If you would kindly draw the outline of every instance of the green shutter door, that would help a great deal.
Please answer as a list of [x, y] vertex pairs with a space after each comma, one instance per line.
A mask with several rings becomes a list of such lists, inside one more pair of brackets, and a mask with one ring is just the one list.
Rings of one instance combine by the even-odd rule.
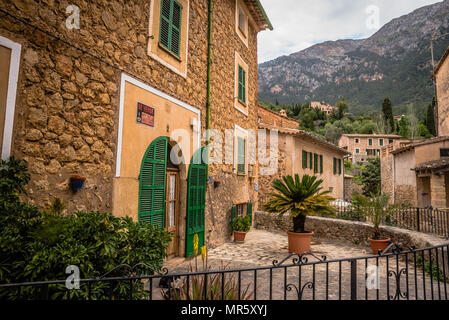
[[253, 213], [252, 208], [252, 204], [253, 203], [249, 202], [247, 204], [247, 215], [250, 216], [250, 219], [252, 225]]
[[142, 161], [139, 182], [139, 191], [138, 218], [139, 222], [146, 222], [158, 227], [165, 228], [165, 203], [167, 147], [168, 138], [164, 137], [160, 137], [153, 141], [146, 151]]
[[193, 239], [195, 234], [198, 234], [199, 243], [197, 248], [200, 248], [204, 245], [205, 217], [206, 185], [207, 165], [203, 160], [202, 155], [204, 147], [196, 151], [189, 166], [187, 193], [186, 238], [186, 257], [192, 256], [194, 254], [193, 245]]

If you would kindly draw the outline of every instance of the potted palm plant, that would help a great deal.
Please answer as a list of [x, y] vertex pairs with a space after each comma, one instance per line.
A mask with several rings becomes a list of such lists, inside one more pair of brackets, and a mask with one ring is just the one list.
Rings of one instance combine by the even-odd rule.
[[315, 176], [304, 175], [301, 179], [297, 173], [294, 178], [291, 176], [286, 176], [282, 177], [282, 181], [277, 179], [273, 181], [272, 186], [278, 192], [270, 193], [271, 197], [263, 206], [266, 211], [270, 213], [276, 213], [280, 217], [289, 211], [293, 224], [293, 230], [287, 232], [288, 236], [289, 252], [300, 254], [310, 251], [310, 247], [311, 239], [314, 233], [305, 230], [305, 223], [307, 215], [326, 214], [332, 214], [334, 210], [330, 203], [336, 199], [328, 195], [330, 191], [322, 191], [321, 185], [323, 181]]
[[392, 238], [382, 235], [380, 224], [387, 218], [391, 216], [394, 211], [399, 207], [393, 204], [389, 204], [390, 197], [386, 194], [372, 194], [368, 197], [359, 194], [353, 195], [353, 202], [354, 206], [360, 215], [366, 216], [368, 221], [370, 221], [373, 225], [373, 234], [372, 238], [368, 238], [373, 253], [378, 254], [379, 250], [384, 251], [388, 246]]
[[246, 234], [249, 231], [251, 227], [251, 217], [248, 215], [244, 217], [239, 216], [234, 218], [232, 225], [233, 232], [234, 236], [234, 241], [238, 242], [242, 242], [245, 240]]

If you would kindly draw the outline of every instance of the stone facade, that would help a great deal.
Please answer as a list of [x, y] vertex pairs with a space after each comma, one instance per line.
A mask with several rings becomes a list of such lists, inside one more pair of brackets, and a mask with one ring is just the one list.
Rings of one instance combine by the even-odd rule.
[[[138, 185], [139, 170], [134, 170], [129, 176], [118, 175], [119, 144], [121, 99], [128, 99], [122, 80], [125, 75], [143, 87], [149, 87], [176, 104], [192, 106], [198, 111], [202, 134], [206, 127], [208, 1], [181, 1], [188, 14], [188, 34], [186, 45], [185, 74], [174, 70], [169, 64], [154, 56], [149, 46], [153, 38], [149, 31], [155, 1], [132, 0], [94, 1], [55, 1], [20, 0], [1, 2], [1, 8], [12, 15], [0, 18], [0, 36], [21, 45], [21, 54], [11, 154], [28, 162], [31, 174], [27, 197], [30, 202], [42, 207], [56, 198], [62, 198], [66, 202], [68, 212], [81, 209], [113, 212], [117, 215], [128, 215], [137, 220], [136, 204], [129, 211], [126, 206], [118, 208], [117, 204], [132, 200], [117, 187], [117, 179], [124, 179]], [[247, 130], [257, 130], [257, 33], [267, 27], [251, 15], [255, 7], [245, 9], [248, 15], [247, 43], [243, 42], [238, 34], [234, 31], [236, 4], [245, 5], [243, 1], [227, 0], [214, 3], [213, 10], [210, 127], [224, 131], [239, 126]], [[206, 243], [213, 245], [221, 243], [229, 238], [230, 209], [233, 203], [231, 194], [247, 194], [247, 200], [257, 205], [257, 193], [254, 189], [255, 179], [247, 175], [239, 177], [234, 173], [232, 164], [220, 165], [212, 164], [209, 169], [212, 179], [221, 181], [221, 186], [215, 189], [209, 183], [206, 198]], [[234, 107], [235, 52], [239, 54], [248, 66], [248, 109], [246, 115]], [[80, 30], [66, 28], [66, 9], [71, 4], [80, 8]], [[75, 194], [69, 190], [68, 181], [71, 174], [79, 174], [87, 177], [85, 188]], [[132, 159], [134, 165], [140, 165], [143, 153], [121, 154], [122, 159]], [[166, 128], [160, 129], [154, 135], [169, 136], [175, 126], [167, 124]], [[127, 84], [127, 92], [135, 92], [139, 96], [150, 91]], [[181, 174], [181, 192], [185, 193], [187, 168], [183, 168]], [[139, 129], [138, 139], [147, 139], [148, 127]], [[161, 103], [161, 109], [170, 113], [171, 103]], [[137, 141], [142, 145], [149, 145], [151, 141]]]
[[311, 108], [315, 109], [317, 108], [324, 112], [325, 114], [330, 115], [335, 109], [335, 107], [324, 102], [316, 102], [314, 101], [310, 103]]
[[353, 163], [360, 161], [365, 161], [369, 158], [377, 156], [380, 156], [380, 151], [383, 146], [390, 144], [394, 142], [394, 140], [400, 139], [402, 137], [395, 135], [380, 135], [374, 134], [370, 135], [366, 134], [343, 134], [339, 141], [338, 146], [346, 150], [351, 153], [351, 159]]
[[[305, 174], [314, 175], [323, 180], [323, 190], [330, 190], [330, 195], [338, 199], [344, 199], [344, 163], [343, 158], [349, 154], [346, 151], [312, 134], [296, 129], [281, 126], [285, 121], [284, 117], [272, 112], [267, 112], [265, 108], [259, 106], [259, 129], [277, 130], [278, 136], [277, 164], [275, 172], [267, 175], [259, 174], [259, 203], [263, 205], [269, 198], [269, 194], [275, 190], [272, 187], [272, 182], [276, 179], [281, 179], [282, 176], [299, 174], [301, 176]], [[320, 157], [316, 164], [310, 165], [310, 155], [315, 155], [322, 156], [323, 162], [323, 173], [320, 169]], [[341, 161], [341, 172], [334, 173], [334, 158]], [[267, 154], [273, 155], [273, 151], [267, 136]], [[307, 151], [307, 169], [303, 165], [303, 151]], [[315, 165], [318, 166], [315, 171]]]
[[436, 94], [438, 102], [437, 118], [437, 134], [440, 136], [449, 136], [449, 120], [447, 116], [449, 113], [449, 58], [448, 60], [449, 52], [449, 48], [448, 48], [439, 63], [434, 73], [436, 84]]

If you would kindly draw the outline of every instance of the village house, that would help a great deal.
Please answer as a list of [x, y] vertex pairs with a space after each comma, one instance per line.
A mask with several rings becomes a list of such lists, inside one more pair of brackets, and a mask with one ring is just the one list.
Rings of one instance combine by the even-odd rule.
[[382, 183], [382, 191], [391, 195], [392, 201], [396, 203], [408, 202], [415, 206], [436, 208], [440, 209], [449, 207], [449, 121], [449, 77], [449, 47], [436, 68], [434, 74], [436, 80], [437, 96], [437, 126], [438, 137], [424, 140], [401, 140], [383, 148], [381, 159]]
[[311, 108], [314, 109], [319, 109], [325, 113], [326, 115], [330, 115], [335, 108], [335, 107], [324, 102], [318, 102], [314, 101], [310, 103]]
[[[311, 175], [315, 175], [323, 180], [323, 190], [329, 190], [331, 196], [337, 199], [344, 199], [344, 158], [350, 154], [341, 148], [311, 133], [298, 129], [299, 122], [276, 113], [263, 107], [259, 106], [259, 129], [270, 131], [276, 131], [278, 134], [278, 157], [277, 170], [272, 175], [259, 175], [259, 202], [260, 206], [267, 201], [269, 197], [269, 193], [273, 192], [272, 183], [274, 179], [281, 179], [282, 176], [299, 174], [301, 177], [305, 174]], [[268, 150], [271, 145], [267, 142]]]
[[[229, 239], [231, 208], [239, 204], [250, 215], [257, 205], [257, 162], [247, 158], [248, 131], [257, 129], [257, 33], [272, 27], [259, 0], [227, 0], [210, 2], [206, 0], [100, 1], [30, 1], [2, 1], [0, 24], [0, 123], [2, 158], [7, 159], [11, 154], [28, 162], [31, 178], [27, 193], [28, 201], [43, 208], [56, 198], [64, 199], [68, 213], [77, 210], [91, 210], [111, 212], [117, 216], [125, 216], [165, 228], [175, 235], [168, 251], [170, 256], [190, 256], [193, 252], [192, 244], [195, 233], [199, 236], [199, 245], [215, 246]], [[205, 131], [209, 128], [231, 133], [230, 142], [226, 146], [235, 156], [230, 162], [207, 165], [204, 159]], [[84, 186], [77, 193], [71, 190], [70, 181], [77, 178], [85, 178]]]
[[354, 163], [359, 162], [363, 162], [370, 158], [380, 156], [380, 151], [383, 146], [388, 145], [392, 143], [396, 140], [401, 138], [401, 136], [389, 134], [343, 134], [339, 140], [338, 146], [348, 151], [351, 155], [349, 159]]

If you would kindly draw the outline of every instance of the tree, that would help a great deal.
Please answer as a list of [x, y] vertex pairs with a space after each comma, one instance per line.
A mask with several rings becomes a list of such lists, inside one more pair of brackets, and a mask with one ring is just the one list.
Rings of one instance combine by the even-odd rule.
[[379, 156], [374, 158], [369, 158], [362, 168], [361, 175], [361, 180], [363, 187], [363, 194], [367, 196], [373, 194], [379, 194], [381, 185], [381, 175], [380, 160]]
[[343, 133], [341, 129], [332, 124], [328, 123], [325, 126], [325, 134], [324, 134], [327, 141], [329, 141], [337, 145], [340, 138]]
[[337, 120], [339, 120], [343, 118], [346, 112], [349, 108], [348, 104], [344, 98], [342, 98], [337, 102], [336, 107], [337, 111], [332, 114]]
[[406, 116], [403, 116], [399, 122], [398, 127], [399, 125], [399, 129], [398, 134], [404, 138], [408, 139], [410, 137], [410, 133], [409, 124]]
[[385, 98], [383, 102], [382, 107], [383, 118], [387, 126], [386, 127], [387, 132], [385, 133], [390, 133], [394, 131], [394, 119], [393, 115], [391, 101], [388, 99], [390, 98]]
[[332, 214], [334, 210], [329, 203], [335, 199], [327, 195], [330, 191], [321, 191], [323, 180], [319, 179], [315, 176], [304, 175], [301, 179], [297, 173], [294, 178], [291, 176], [284, 176], [281, 181], [277, 179], [273, 181], [273, 187], [278, 193], [270, 193], [271, 198], [263, 205], [264, 209], [268, 212], [277, 214], [281, 216], [289, 211], [294, 227], [292, 232], [301, 233], [305, 233], [305, 221], [307, 215], [315, 215], [319, 212], [321, 214]]
[[435, 109], [436, 101], [434, 96], [431, 105], [430, 103], [427, 109], [426, 119], [425, 123], [428, 130], [431, 135], [436, 136], [435, 117]]

